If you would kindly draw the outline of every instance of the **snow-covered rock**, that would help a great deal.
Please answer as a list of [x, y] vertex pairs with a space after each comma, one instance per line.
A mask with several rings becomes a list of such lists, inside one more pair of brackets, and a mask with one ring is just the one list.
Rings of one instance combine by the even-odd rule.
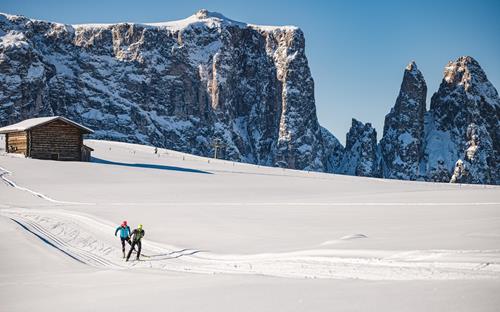
[[[450, 180], [455, 165], [458, 159], [464, 159], [465, 170], [470, 170], [468, 180], [473, 183], [500, 184], [500, 99], [497, 91], [488, 80], [486, 75], [476, 60], [469, 56], [463, 56], [453, 62], [449, 62], [444, 71], [444, 78], [438, 91], [432, 96], [430, 109], [426, 117], [425, 133], [426, 141], [425, 152], [423, 164], [425, 171], [424, 180], [443, 181]], [[469, 159], [470, 149], [478, 147], [478, 155]]]
[[323, 140], [323, 144], [326, 156], [326, 164], [327, 172], [333, 172], [338, 173], [340, 170], [341, 163], [344, 153], [344, 148], [335, 136], [325, 128], [321, 127], [321, 129]]
[[0, 14], [0, 125], [14, 123], [27, 118], [54, 115], [62, 115], [95, 129], [94, 138], [107, 139], [148, 144], [206, 156], [213, 155], [213, 139], [220, 139], [224, 147], [220, 156], [227, 159], [266, 165], [282, 164], [290, 168], [324, 171], [338, 152], [330, 149], [341, 144], [331, 143], [318, 123], [314, 99], [314, 84], [305, 54], [305, 40], [302, 30], [292, 26], [275, 27], [251, 25], [231, 20], [218, 13], [202, 10], [181, 21], [150, 24], [114, 24], [66, 25], [29, 19], [25, 17]]
[[445, 68], [443, 80], [438, 91], [432, 96], [430, 110], [425, 112], [426, 84], [422, 74], [413, 61], [408, 65], [405, 71], [399, 95], [395, 105], [385, 119], [384, 134], [379, 144], [379, 148], [382, 159], [382, 176], [388, 178], [445, 182], [500, 184], [499, 150], [500, 146], [500, 100], [497, 92], [476, 60], [469, 56], [465, 56], [447, 64]]
[[416, 66], [415, 62], [411, 62], [405, 69], [399, 94], [394, 107], [391, 109], [390, 113], [386, 115], [385, 119], [383, 136], [380, 142], [380, 147], [382, 158], [383, 176], [389, 178], [411, 180], [416, 180], [419, 176], [419, 166], [423, 151], [424, 118], [424, 114], [426, 110], [426, 103], [427, 87], [423, 76]]
[[467, 143], [463, 158], [458, 160], [455, 165], [454, 171], [450, 182], [455, 183], [472, 183], [477, 184], [492, 183], [492, 177], [493, 171], [488, 163], [490, 155], [494, 154], [490, 140], [484, 140], [483, 138], [487, 137], [487, 133], [485, 127], [478, 127], [475, 123], [468, 125], [467, 132]]
[[341, 163], [338, 172], [344, 174], [360, 176], [377, 177], [380, 175], [380, 163], [377, 147], [377, 135], [375, 130], [370, 123], [363, 124], [363, 123], [353, 118], [351, 127], [346, 136], [346, 145]]

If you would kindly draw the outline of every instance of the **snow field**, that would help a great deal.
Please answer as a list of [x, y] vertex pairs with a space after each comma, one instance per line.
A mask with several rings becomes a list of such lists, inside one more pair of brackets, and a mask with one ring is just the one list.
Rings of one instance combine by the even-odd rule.
[[[85, 144], [94, 148], [95, 163], [44, 161], [0, 153], [0, 233], [5, 239], [0, 240], [3, 255], [0, 259], [0, 311], [53, 311], [56, 296], [58, 309], [76, 311], [147, 308], [154, 310], [161, 306], [184, 311], [298, 311], [331, 311], [333, 306], [345, 311], [374, 310], [409, 311], [496, 311], [499, 304], [496, 294], [500, 283], [500, 209], [498, 186], [456, 185], [363, 178], [263, 167], [205, 158], [161, 149], [154, 155], [154, 147], [114, 142], [86, 140]], [[142, 261], [124, 262], [119, 239], [113, 236], [116, 226], [125, 218], [132, 226], [141, 222], [146, 228]]]
[[[340, 246], [343, 242], [370, 239], [367, 235], [361, 233], [345, 235], [333, 240], [327, 240], [310, 249], [303, 249], [284, 252], [269, 252], [248, 254], [216, 253], [190, 246], [176, 246], [144, 239], [142, 261], [125, 263], [121, 258], [121, 249], [116, 239], [111, 235], [116, 225], [105, 219], [79, 211], [73, 211], [71, 207], [91, 205], [99, 207], [103, 203], [60, 200], [15, 183], [12, 172], [0, 166], [0, 177], [8, 186], [44, 201], [60, 207], [56, 209], [18, 208], [12, 205], [3, 205], [0, 214], [14, 221], [23, 228], [60, 252], [81, 263], [100, 269], [147, 269], [210, 274], [249, 274], [296, 278], [358, 279], [373, 280], [422, 280], [495, 279], [500, 278], [500, 249], [452, 250], [446, 249], [409, 250], [393, 249], [329, 249]], [[237, 202], [231, 201], [183, 201], [137, 202], [107, 202], [106, 206], [133, 207], [161, 207], [165, 205], [179, 207], [229, 207], [237, 209], [251, 209], [255, 207], [324, 207], [350, 207], [400, 207], [409, 206], [415, 209], [419, 207], [460, 206], [498, 206], [500, 203], [487, 201], [479, 202], [336, 202], [325, 200], [316, 202], [280, 201], [276, 202], [260, 201], [256, 202], [246, 201]], [[144, 153], [149, 153], [151, 148], [121, 143], [91, 141], [97, 149], [105, 147], [116, 156], [137, 155], [145, 157]], [[231, 162], [212, 160], [214, 168], [206, 173], [244, 175], [259, 174], [251, 169], [258, 166], [245, 165], [235, 168]], [[205, 172], [211, 160], [170, 151], [163, 151], [171, 159], [195, 162], [199, 168], [189, 169], [194, 172]], [[311, 177], [307, 173], [269, 168], [260, 173], [265, 176], [283, 176], [328, 179], [329, 175], [315, 174]], [[116, 160], [100, 160], [106, 163], [120, 163]], [[153, 165], [140, 165], [146, 168], [157, 168]], [[375, 182], [388, 182], [378, 179], [370, 179]], [[128, 150], [127, 155], [122, 152]]]
[[121, 251], [118, 242], [108, 235], [115, 229], [111, 223], [88, 216], [61, 210], [47, 212], [42, 210], [24, 209], [3, 209], [1, 213], [44, 241], [77, 261], [102, 269], [118, 269], [141, 268], [213, 274], [223, 273], [232, 274], [256, 274], [295, 278], [326, 278], [347, 279], [351, 278], [373, 280], [410, 280], [483, 279], [500, 278], [500, 250], [481, 250], [471, 251], [449, 250], [399, 251], [356, 251], [348, 252], [340, 250], [308, 250], [291, 252], [248, 255], [222, 255], [199, 250], [167, 245], [144, 240], [142, 253], [146, 255], [141, 261], [124, 262], [121, 258]]

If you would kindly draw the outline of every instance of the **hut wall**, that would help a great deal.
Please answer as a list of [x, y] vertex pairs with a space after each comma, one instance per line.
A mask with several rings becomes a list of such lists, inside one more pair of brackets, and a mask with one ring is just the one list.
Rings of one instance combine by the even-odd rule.
[[82, 146], [81, 155], [81, 161], [84, 161], [89, 162], [91, 159], [91, 152], [94, 150], [84, 145]]
[[31, 129], [29, 134], [30, 138], [30, 152], [29, 156], [33, 158], [61, 160], [81, 160], [81, 149], [83, 144], [82, 139], [82, 133], [80, 129], [61, 121], [57, 120], [35, 128]]
[[7, 144], [6, 139], [6, 134], [0, 134], [0, 152], [6, 152], [7, 150], [6, 145], [7, 147], [6, 142]]
[[6, 139], [6, 145], [9, 153], [17, 153], [26, 155], [27, 151], [27, 132], [23, 131], [19, 131], [21, 132], [12, 132], [7, 134]]

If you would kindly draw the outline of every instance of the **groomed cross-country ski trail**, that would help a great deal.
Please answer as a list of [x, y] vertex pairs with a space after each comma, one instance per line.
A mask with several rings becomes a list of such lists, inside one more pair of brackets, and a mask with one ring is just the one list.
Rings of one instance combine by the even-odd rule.
[[[212, 274], [224, 273], [237, 274], [255, 274], [295, 278], [363, 279], [370, 280], [439, 280], [462, 279], [483, 279], [500, 278], [500, 250], [352, 250], [316, 249], [287, 252], [241, 255], [217, 254], [202, 250], [162, 244], [145, 239], [143, 245], [143, 254], [148, 255], [139, 261], [123, 262], [118, 240], [112, 234], [115, 227], [109, 222], [85, 214], [61, 210], [46, 210], [11, 208], [1, 210], [1, 215], [15, 221], [22, 228], [30, 232], [52, 247], [55, 252], [61, 252], [77, 261], [101, 269], [150, 269]], [[363, 239], [358, 234], [340, 239]]]

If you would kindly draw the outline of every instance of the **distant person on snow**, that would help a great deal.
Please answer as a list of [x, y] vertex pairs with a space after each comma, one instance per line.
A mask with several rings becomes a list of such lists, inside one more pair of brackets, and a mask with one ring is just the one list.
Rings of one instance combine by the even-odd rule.
[[136, 258], [138, 261], [141, 253], [141, 249], [142, 245], [141, 240], [144, 236], [145, 232], [142, 228], [142, 224], [139, 224], [137, 228], [138, 229], [133, 230], [131, 237], [132, 237], [132, 244], [126, 259], [126, 261], [128, 261], [130, 257], [132, 252], [135, 248], [136, 244], [138, 247], [137, 254], [137, 258]]
[[[127, 221], [123, 221], [121, 225], [115, 230], [115, 236], [117, 236], [117, 233], [120, 232], [120, 238], [122, 246], [123, 258], [125, 258], [125, 242], [128, 242], [130, 246], [131, 245], [132, 245], [130, 238], [131, 232], [130, 228], [127, 224]], [[131, 249], [132, 250], [133, 246]]]

